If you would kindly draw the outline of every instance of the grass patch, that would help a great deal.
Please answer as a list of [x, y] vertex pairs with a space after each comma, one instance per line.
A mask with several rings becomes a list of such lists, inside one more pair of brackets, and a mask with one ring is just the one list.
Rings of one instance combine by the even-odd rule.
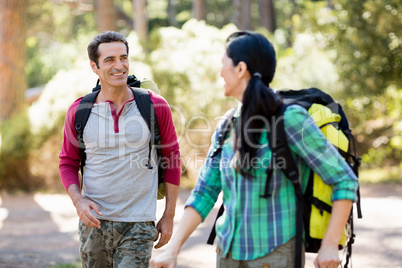
[[53, 266], [49, 266], [46, 268], [81, 268], [82, 266], [81, 262], [79, 259], [74, 263], [57, 264]]

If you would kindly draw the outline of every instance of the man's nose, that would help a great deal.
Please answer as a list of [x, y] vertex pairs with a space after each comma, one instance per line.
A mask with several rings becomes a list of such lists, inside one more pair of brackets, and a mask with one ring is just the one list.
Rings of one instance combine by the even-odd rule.
[[114, 68], [118, 70], [119, 70], [123, 69], [123, 65], [120, 60], [116, 60], [115, 63], [115, 64]]

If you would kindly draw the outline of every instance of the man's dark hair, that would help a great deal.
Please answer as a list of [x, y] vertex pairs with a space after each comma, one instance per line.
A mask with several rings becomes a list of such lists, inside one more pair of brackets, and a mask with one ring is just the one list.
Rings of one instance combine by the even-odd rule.
[[120, 42], [124, 43], [127, 49], [127, 55], [129, 52], [129, 48], [128, 43], [124, 35], [121, 34], [113, 31], [106, 31], [97, 35], [93, 40], [88, 46], [87, 50], [88, 52], [88, 56], [90, 60], [95, 62], [97, 67], [99, 68], [99, 58], [100, 54], [99, 53], [98, 48], [101, 43], [105, 43]]

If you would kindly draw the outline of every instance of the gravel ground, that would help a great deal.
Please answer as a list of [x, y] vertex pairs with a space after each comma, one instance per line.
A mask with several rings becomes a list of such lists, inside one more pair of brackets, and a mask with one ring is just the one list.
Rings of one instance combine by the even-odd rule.
[[[61, 194], [30, 194], [10, 195], [3, 193], [0, 198], [0, 268], [29, 267], [53, 267], [57, 264], [76, 262], [79, 257], [78, 252], [77, 218], [75, 210], [68, 196]], [[363, 218], [355, 221], [356, 242], [353, 248], [353, 267], [371, 267], [375, 268], [390, 267], [402, 267], [402, 185], [386, 184], [361, 186]], [[178, 266], [184, 268], [215, 267], [215, 247], [204, 244], [208, 235], [214, 220], [217, 208], [215, 208], [184, 245], [179, 257]], [[175, 221], [179, 222], [183, 209], [183, 204], [189, 194], [189, 190], [181, 190]], [[313, 267], [314, 254], [308, 254], [306, 268]], [[158, 218], [163, 211], [164, 202], [158, 200]], [[155, 255], [160, 254], [164, 249], [154, 250]]]

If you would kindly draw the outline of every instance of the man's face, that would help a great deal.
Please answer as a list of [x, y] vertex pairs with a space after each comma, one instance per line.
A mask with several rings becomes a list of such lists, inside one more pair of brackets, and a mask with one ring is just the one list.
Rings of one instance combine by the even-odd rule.
[[102, 88], [109, 87], [125, 87], [127, 83], [127, 79], [129, 70], [129, 63], [127, 50], [125, 44], [121, 42], [114, 42], [110, 43], [101, 43], [98, 48], [99, 56], [98, 62], [99, 68], [97, 67], [95, 62], [91, 61], [90, 63], [93, 71], [98, 75]]

